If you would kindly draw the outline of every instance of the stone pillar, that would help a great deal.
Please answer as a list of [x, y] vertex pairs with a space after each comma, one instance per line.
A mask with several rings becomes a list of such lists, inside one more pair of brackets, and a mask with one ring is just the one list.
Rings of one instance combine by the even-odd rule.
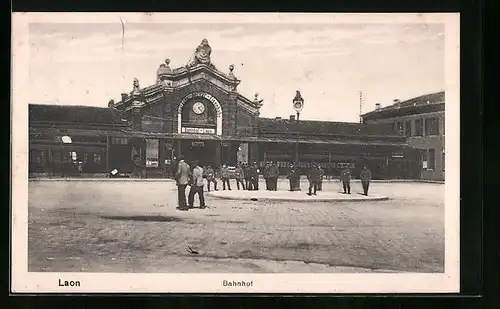
[[175, 142], [176, 147], [175, 152], [178, 159], [182, 154], [181, 148], [182, 144], [182, 141], [179, 139], [175, 141]]
[[111, 138], [110, 136], [106, 136], [106, 158], [105, 167], [107, 172], [109, 172], [110, 166], [110, 156], [111, 142]]
[[163, 139], [159, 139], [158, 148], [158, 152], [159, 167], [161, 171], [165, 171], [165, 142]]
[[227, 123], [226, 132], [225, 136], [226, 135], [231, 135], [233, 136], [237, 134], [237, 101], [238, 93], [235, 91], [233, 91], [229, 93], [229, 101], [226, 107], [228, 113], [224, 113], [222, 114], [228, 118], [222, 121], [226, 123]]
[[215, 147], [215, 157], [214, 168], [219, 167], [221, 164], [221, 146], [222, 148], [221, 142], [217, 141]]
[[132, 124], [133, 128], [140, 131], [142, 128], [142, 120], [141, 109], [142, 103], [139, 101], [134, 101], [132, 111]]
[[249, 163], [256, 162], [260, 161], [259, 160], [259, 147], [258, 143], [254, 142], [255, 143], [249, 143], [248, 148], [249, 146]]

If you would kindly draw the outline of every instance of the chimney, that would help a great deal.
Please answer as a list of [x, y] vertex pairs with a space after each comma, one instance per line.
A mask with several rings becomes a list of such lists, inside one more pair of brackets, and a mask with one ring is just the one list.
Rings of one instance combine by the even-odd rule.
[[283, 118], [279, 117], [275, 117], [275, 120], [281, 120]]
[[376, 103], [375, 106], [375, 110], [377, 110], [381, 108], [381, 103]]
[[289, 118], [290, 121], [294, 121], [295, 119], [295, 115], [290, 115]]
[[395, 107], [398, 108], [400, 107], [400, 100], [398, 99], [394, 99], [393, 102]]

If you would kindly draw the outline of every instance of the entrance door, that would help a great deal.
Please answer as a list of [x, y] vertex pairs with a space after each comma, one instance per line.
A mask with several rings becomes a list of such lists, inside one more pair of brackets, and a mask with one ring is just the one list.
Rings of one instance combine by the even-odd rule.
[[184, 156], [186, 161], [190, 163], [195, 160], [199, 160], [199, 165], [202, 166], [210, 165], [215, 166], [216, 164], [216, 147], [217, 143], [212, 141], [190, 140], [186, 140], [182, 142], [182, 148], [181, 152]]

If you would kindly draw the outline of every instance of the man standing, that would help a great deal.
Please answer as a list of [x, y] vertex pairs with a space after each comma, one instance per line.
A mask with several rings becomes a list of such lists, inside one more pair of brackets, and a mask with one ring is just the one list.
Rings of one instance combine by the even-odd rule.
[[226, 183], [227, 185], [228, 190], [231, 190], [229, 179], [229, 170], [226, 164], [223, 164], [223, 165], [221, 169], [221, 179], [223, 186], [223, 190], [226, 190]]
[[290, 190], [288, 191], [295, 191], [296, 187], [295, 181], [296, 177], [296, 171], [295, 167], [293, 163], [290, 163], [287, 172], [287, 177], [288, 175]]
[[371, 179], [371, 173], [367, 166], [365, 165], [362, 170], [360, 174], [360, 177], [364, 193], [365, 196], [369, 195], [368, 194], [369, 186]]
[[244, 177], [245, 181], [245, 184], [246, 190], [252, 190], [252, 185], [250, 179], [250, 171], [249, 167], [247, 163], [244, 163], [243, 170]]
[[178, 198], [179, 210], [188, 210], [186, 202], [186, 196], [185, 191], [186, 187], [188, 184], [190, 176], [190, 166], [185, 162], [183, 158], [180, 158], [178, 165], [177, 170], [175, 177], [178, 189]]
[[276, 191], [277, 191], [277, 183], [279, 172], [278, 168], [275, 162], [271, 162], [269, 174], [270, 184], [271, 182], [271, 189], [269, 190]]
[[341, 179], [343, 186], [343, 193], [346, 194], [350, 194], [351, 189], [350, 185], [351, 175], [349, 168], [344, 168], [341, 172]]
[[318, 185], [318, 191], [322, 191], [323, 178], [325, 173], [323, 169], [319, 164], [318, 167], [320, 173], [320, 177]]
[[214, 190], [217, 191], [217, 183], [214, 170], [211, 165], [207, 165], [209, 166], [203, 171], [206, 179], [207, 179], [207, 189], [209, 193], [211, 190], [211, 183], [215, 184], [214, 185]]
[[264, 168], [263, 169], [263, 176], [265, 180], [266, 186], [266, 190], [271, 190], [270, 173], [270, 163], [268, 162], [266, 162], [266, 164]]
[[193, 161], [192, 183], [188, 197], [189, 208], [193, 208], [194, 206], [194, 198], [195, 194], [198, 194], [200, 205], [200, 209], [202, 209], [206, 208], [205, 203], [203, 189], [204, 185], [203, 174], [203, 169], [199, 166], [198, 165], [197, 161]]
[[316, 195], [317, 193], [318, 185], [320, 178], [320, 172], [316, 164], [314, 162], [308, 174], [309, 186], [309, 190], [308, 195]]
[[252, 188], [252, 190], [259, 190], [259, 170], [257, 164], [257, 162], [253, 162], [249, 170], [250, 176], [250, 181]]
[[243, 180], [245, 177], [243, 169], [240, 162], [237, 166], [235, 170], [235, 177], [236, 181], [237, 189], [240, 190], [240, 183], [243, 191], [244, 189], [245, 191], [245, 184]]

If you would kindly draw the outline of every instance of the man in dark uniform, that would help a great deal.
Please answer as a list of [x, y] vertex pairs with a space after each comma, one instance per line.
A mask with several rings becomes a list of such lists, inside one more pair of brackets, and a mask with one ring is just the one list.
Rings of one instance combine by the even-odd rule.
[[371, 173], [367, 166], [365, 165], [362, 170], [360, 174], [360, 178], [365, 196], [369, 195], [368, 194], [369, 186], [371, 179]]
[[263, 169], [263, 173], [262, 173], [265, 180], [266, 186], [266, 190], [271, 190], [271, 184], [269, 175], [270, 171], [270, 163], [268, 162], [267, 161]]
[[297, 172], [295, 167], [293, 163], [290, 163], [289, 168], [288, 166], [287, 174], [289, 181], [290, 190], [288, 191], [295, 191], [296, 187], [296, 177]]
[[271, 187], [270, 191], [277, 191], [277, 182], [279, 174], [279, 172], [276, 162], [271, 162], [269, 169], [269, 176]]
[[341, 172], [341, 181], [343, 185], [343, 193], [346, 194], [350, 194], [351, 188], [350, 184], [351, 178], [351, 173], [349, 168], [344, 168]]
[[309, 190], [307, 194], [310, 195], [315, 195], [317, 194], [318, 184], [320, 180], [320, 171], [319, 169], [315, 163], [313, 163], [311, 168], [310, 169], [308, 174], [309, 186]]
[[253, 162], [250, 167], [249, 170], [250, 181], [252, 188], [252, 190], [259, 190], [259, 170], [257, 164], [257, 162]]
[[214, 185], [214, 190], [217, 191], [217, 183], [214, 170], [211, 165], [207, 165], [209, 166], [207, 168], [203, 170], [205, 178], [206, 178], [207, 182], [207, 189], [210, 193], [211, 189], [211, 183], [215, 184]]
[[245, 184], [243, 180], [245, 177], [244, 172], [242, 167], [241, 162], [240, 162], [235, 169], [235, 178], [237, 186], [237, 189], [240, 190], [240, 183], [243, 191], [244, 190], [246, 189]]
[[325, 172], [321, 166], [319, 164], [318, 167], [320, 174], [320, 179], [318, 185], [318, 191], [322, 191], [323, 178], [325, 174]]

